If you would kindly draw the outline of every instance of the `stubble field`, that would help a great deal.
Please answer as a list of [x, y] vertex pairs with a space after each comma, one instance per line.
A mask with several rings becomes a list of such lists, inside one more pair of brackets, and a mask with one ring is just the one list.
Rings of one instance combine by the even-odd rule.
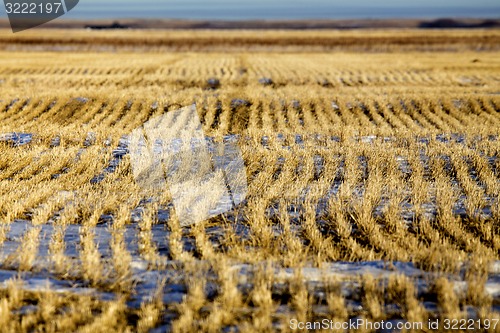
[[[0, 34], [0, 327], [7, 332], [164, 332], [252, 332], [291, 331], [290, 320], [346, 322], [362, 318], [373, 322], [418, 323], [438, 319], [474, 319], [474, 325], [490, 322], [483, 330], [492, 332], [500, 314], [500, 72], [499, 31], [474, 31], [454, 32], [383, 31], [379, 32], [307, 32], [243, 32], [239, 38], [235, 32], [172, 32], [168, 34], [140, 32], [51, 32], [43, 31], [11, 36], [4, 30]], [[248, 196], [235, 210], [188, 227], [180, 227], [168, 188], [160, 197], [151, 197], [136, 184], [131, 169], [128, 135], [151, 118], [195, 103], [208, 141], [238, 143], [246, 166]]]

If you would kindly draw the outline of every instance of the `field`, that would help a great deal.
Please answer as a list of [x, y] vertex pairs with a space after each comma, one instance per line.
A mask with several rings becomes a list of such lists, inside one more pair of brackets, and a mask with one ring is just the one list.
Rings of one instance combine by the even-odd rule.
[[[499, 332], [500, 296], [500, 30], [438, 31], [365, 31], [279, 32], [135, 31], [105, 32], [42, 30], [13, 35], [5, 30], [0, 34], [0, 326], [4, 332], [254, 332], [291, 331], [290, 320], [303, 322], [327, 319], [340, 323], [363, 318], [373, 322], [424, 323], [424, 328], [407, 331], [426, 331], [428, 320], [473, 319], [477, 331]], [[195, 103], [205, 132], [209, 140], [238, 142], [245, 163], [248, 186], [247, 199], [232, 211], [189, 227], [180, 227], [168, 189], [159, 197], [149, 197], [134, 181], [126, 137], [151, 118]], [[352, 331], [376, 331], [363, 327]]]

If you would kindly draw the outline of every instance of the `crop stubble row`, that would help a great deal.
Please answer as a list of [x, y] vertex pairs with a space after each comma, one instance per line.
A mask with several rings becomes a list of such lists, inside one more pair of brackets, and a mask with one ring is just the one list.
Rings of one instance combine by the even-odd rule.
[[[139, 317], [138, 326], [172, 325], [179, 331], [200, 328], [207, 330], [234, 325], [250, 328], [281, 327], [289, 317], [308, 319], [331, 315], [341, 321], [360, 314], [373, 319], [401, 318], [424, 321], [428, 316], [459, 316], [464, 305], [475, 305], [479, 318], [495, 315], [490, 309], [498, 306], [498, 296], [484, 294], [494, 275], [489, 267], [499, 256], [499, 127], [498, 67], [494, 54], [484, 53], [479, 62], [472, 62], [471, 54], [457, 55], [455, 63], [443, 63], [448, 54], [435, 54], [406, 69], [394, 70], [395, 54], [377, 55], [372, 64], [355, 55], [303, 55], [295, 62], [293, 56], [212, 55], [203, 60], [193, 54], [143, 57], [124, 54], [122, 69], [95, 72], [86, 79], [84, 71], [102, 60], [104, 69], [110, 66], [105, 56], [92, 53], [85, 62], [74, 54], [77, 69], [57, 69], [57, 54], [42, 60], [41, 70], [28, 55], [23, 65], [1, 64], [0, 133], [33, 133], [33, 141], [17, 147], [12, 140], [1, 143], [0, 178], [0, 240], [4, 245], [3, 268], [34, 273], [45, 271], [55, 278], [127, 296], [133, 284], [140, 297], [158, 287], [147, 287], [147, 273], [173, 271], [160, 295], [172, 295], [172, 285], [182, 285], [178, 301], [161, 305], [157, 300], [128, 295], [128, 306], [121, 298], [111, 302], [118, 313]], [[237, 135], [247, 169], [249, 194], [245, 204], [228, 214], [184, 230], [178, 226], [168, 192], [155, 202], [139, 190], [131, 174], [129, 157], [122, 155], [113, 169], [108, 169], [122, 138], [151, 117], [195, 102], [206, 134], [222, 141], [224, 135]], [[296, 269], [306, 263], [318, 267], [335, 260], [352, 262], [365, 261], [411, 262], [424, 272], [438, 275], [422, 290], [417, 280], [402, 276], [381, 280], [351, 276], [352, 294], [341, 294], [339, 281], [322, 281], [318, 288], [303, 280]], [[273, 267], [293, 267], [296, 274], [283, 285], [264, 261]], [[251, 264], [254, 270], [247, 285], [233, 268], [241, 263]], [[449, 289], [462, 273], [469, 286], [462, 293]], [[205, 79], [220, 76], [221, 88], [207, 91]], [[276, 84], [264, 88], [257, 83], [259, 77], [271, 77]], [[10, 296], [9, 305], [13, 310], [26, 304]], [[148, 72], [133, 71], [131, 67], [141, 67], [149, 63]], [[48, 87], [42, 95], [34, 87], [41, 84]], [[110, 311], [99, 309], [103, 322]], [[387, 282], [386, 294], [376, 289]], [[131, 322], [115, 322], [115, 329]], [[389, 304], [401, 306], [394, 314]], [[141, 312], [134, 312], [133, 299]]]

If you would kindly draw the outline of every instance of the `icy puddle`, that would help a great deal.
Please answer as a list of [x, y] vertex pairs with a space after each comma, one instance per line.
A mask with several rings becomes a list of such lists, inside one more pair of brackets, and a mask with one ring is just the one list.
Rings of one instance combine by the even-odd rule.
[[14, 133], [16, 132], [12, 133], [0, 134], [0, 143], [4, 142], [5, 143], [9, 144], [15, 147], [23, 146], [28, 144], [32, 142], [33, 138], [33, 134], [29, 133]]
[[0, 270], [0, 288], [7, 288], [10, 282], [14, 282], [23, 290], [34, 292], [39, 291], [41, 292], [48, 291], [59, 293], [71, 293], [77, 295], [82, 295], [93, 296], [105, 301], [115, 299], [115, 295], [113, 293], [100, 291], [94, 288], [85, 287], [84, 284], [73, 281], [69, 281], [59, 280], [49, 276], [47, 274], [37, 273], [23, 272], [4, 270]]

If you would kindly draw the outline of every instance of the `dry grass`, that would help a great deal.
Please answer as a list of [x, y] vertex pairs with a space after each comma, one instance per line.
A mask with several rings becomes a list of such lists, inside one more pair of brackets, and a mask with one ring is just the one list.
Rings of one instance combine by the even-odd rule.
[[[23, 272], [22, 279], [38, 275], [74, 284], [75, 292], [35, 291], [12, 282], [0, 291], [0, 322], [6, 331], [146, 332], [155, 327], [176, 332], [219, 331], [236, 327], [241, 331], [288, 331], [288, 319], [311, 320], [325, 318], [343, 321], [358, 316], [372, 320], [400, 319], [425, 322], [430, 318], [463, 318], [473, 313], [479, 318], [498, 318], [499, 295], [488, 293], [489, 279], [499, 277], [491, 268], [500, 251], [500, 58], [498, 52], [467, 52], [482, 41], [487, 49], [499, 38], [496, 31], [434, 33], [377, 31], [364, 34], [323, 32], [225, 34], [220, 39], [210, 32], [177, 32], [164, 41], [162, 32], [152, 32], [148, 40], [140, 32], [100, 33], [96, 41], [88, 32], [56, 33], [42, 37], [39, 32], [0, 37], [7, 46], [33, 47], [33, 53], [0, 52], [0, 133], [33, 133], [32, 143], [19, 146], [0, 141], [0, 237], [3, 270]], [[247, 170], [249, 192], [246, 201], [232, 212], [182, 229], [171, 207], [168, 192], [152, 201], [134, 181], [128, 155], [112, 170], [108, 168], [121, 138], [153, 117], [196, 102], [205, 133], [219, 141], [226, 134], [237, 134]], [[291, 45], [350, 46], [339, 52], [263, 53], [157, 53], [165, 43], [214, 44]], [[395, 272], [389, 276], [345, 275], [328, 271], [329, 263], [383, 261]], [[107, 45], [125, 45], [136, 53], [35, 52], [37, 45], [90, 45], [90, 41]], [[464, 52], [418, 52], [428, 42], [441, 46], [449, 44], [462, 48]], [[349, 52], [351, 46], [381, 45], [391, 52], [367, 53]], [[397, 269], [398, 262], [411, 263], [426, 275], [418, 278]], [[218, 90], [207, 89], [208, 78], [220, 79]], [[325, 272], [314, 284], [308, 272], [314, 269]], [[75, 293], [83, 287], [91, 289], [91, 297]], [[259, 78], [272, 78], [272, 84], [263, 87]], [[111, 301], [100, 294], [107, 292], [115, 296]], [[28, 226], [14, 238], [20, 224]]]

